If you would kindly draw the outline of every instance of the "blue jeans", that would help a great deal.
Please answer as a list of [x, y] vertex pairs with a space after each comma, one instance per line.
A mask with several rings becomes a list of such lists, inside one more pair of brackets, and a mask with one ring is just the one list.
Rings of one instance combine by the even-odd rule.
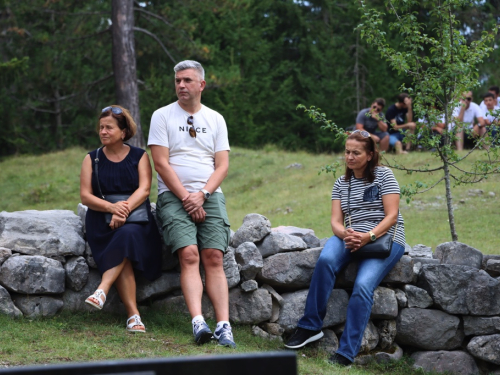
[[395, 145], [398, 141], [402, 142], [404, 139], [405, 135], [399, 132], [397, 133], [391, 133], [390, 136], [389, 143], [391, 147], [395, 147]]
[[[384, 259], [364, 259], [359, 261], [357, 275], [351, 297], [348, 304], [346, 322], [337, 353], [353, 361], [360, 348], [364, 332], [369, 320], [373, 303], [374, 291], [383, 279], [400, 259], [404, 253], [404, 247], [394, 242], [390, 256]], [[321, 330], [326, 312], [327, 303], [334, 286], [336, 278], [340, 271], [354, 259], [350, 251], [346, 249], [344, 241], [333, 235], [326, 243], [320, 255], [313, 274], [306, 302], [304, 314], [296, 326], [310, 330]]]

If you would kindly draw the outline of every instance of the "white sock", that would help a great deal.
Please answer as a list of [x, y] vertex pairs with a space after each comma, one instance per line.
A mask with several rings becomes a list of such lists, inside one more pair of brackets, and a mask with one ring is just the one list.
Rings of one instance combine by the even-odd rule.
[[221, 321], [217, 323], [216, 331], [221, 330], [219, 329], [223, 328], [224, 324], [227, 324], [230, 328], [230, 324], [229, 321]]
[[194, 326], [195, 322], [201, 321], [202, 322], [204, 322], [205, 321], [202, 315], [198, 315], [196, 316], [192, 319], [192, 323]]

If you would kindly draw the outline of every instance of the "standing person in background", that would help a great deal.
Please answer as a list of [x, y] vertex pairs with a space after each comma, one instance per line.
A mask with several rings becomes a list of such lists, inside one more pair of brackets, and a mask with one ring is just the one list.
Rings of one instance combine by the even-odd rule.
[[389, 147], [389, 139], [388, 126], [385, 120], [384, 114], [382, 111], [385, 106], [385, 99], [381, 98], [375, 99], [370, 108], [365, 108], [358, 113], [356, 120], [356, 129], [369, 131], [375, 143], [379, 145], [380, 151], [387, 151]]
[[[99, 310], [103, 308], [110, 288], [114, 284], [127, 311], [127, 331], [145, 333], [145, 327], [141, 320], [136, 301], [136, 282], [133, 268], [139, 270], [146, 279], [153, 280], [161, 276], [161, 240], [158, 229], [150, 208], [149, 197], [152, 175], [152, 171], [148, 154], [142, 149], [124, 143], [135, 135], [137, 127], [128, 110], [120, 106], [114, 105], [103, 109], [99, 117], [98, 132], [103, 147], [88, 153], [83, 162], [80, 177], [80, 188], [81, 202], [88, 207], [86, 218], [86, 233], [93, 257], [102, 276], [101, 282], [94, 294], [88, 297], [85, 302]], [[148, 223], [137, 223], [127, 222], [128, 215], [144, 202], [146, 203]], [[130, 195], [126, 200], [111, 203], [103, 198], [115, 194]], [[106, 218], [106, 213], [110, 214], [110, 223]]]
[[151, 122], [148, 144], [151, 148], [155, 168], [158, 173], [158, 188], [157, 215], [162, 225], [164, 240], [169, 250], [178, 254], [181, 270], [181, 286], [187, 307], [192, 317], [193, 334], [197, 344], [207, 343], [212, 337], [212, 332], [203, 318], [201, 302], [203, 291], [203, 285], [200, 273], [200, 260], [204, 267], [207, 293], [213, 305], [218, 323], [213, 335], [218, 341], [219, 345], [236, 347], [229, 321], [228, 285], [223, 267], [223, 255], [227, 251], [230, 235], [230, 227], [225, 206], [225, 197], [219, 187], [227, 175], [229, 166], [229, 146], [226, 123], [220, 114], [201, 104], [201, 96], [206, 84], [204, 77], [205, 73], [201, 64], [195, 61], [187, 60], [179, 63], [174, 67], [177, 101], [154, 112]]
[[471, 90], [463, 93], [458, 106], [454, 109], [453, 116], [455, 121], [459, 123], [458, 128], [455, 123], [450, 124], [449, 129], [450, 131], [455, 129], [457, 138], [456, 143], [456, 147], [458, 151], [463, 150], [464, 144], [472, 148], [474, 145], [474, 138], [480, 135], [480, 129], [485, 126], [484, 117], [484, 113], [477, 104], [473, 102], [473, 95]]
[[397, 102], [389, 107], [386, 112], [386, 118], [389, 123], [390, 128], [389, 129], [390, 138], [389, 142], [391, 147], [395, 149], [397, 154], [407, 153], [411, 147], [411, 142], [406, 142], [406, 151], [403, 151], [403, 147], [402, 143], [405, 137], [405, 135], [400, 131], [405, 130], [413, 134], [415, 132], [416, 126], [415, 122], [413, 122], [413, 118], [412, 101], [408, 94], [402, 93], [397, 96]]
[[[492, 94], [494, 99], [494, 105], [497, 106], [497, 105], [500, 106], [500, 88], [497, 86], [491, 86], [488, 88], [488, 92]], [[484, 99], [479, 105], [482, 110], [486, 110], [486, 104]]]

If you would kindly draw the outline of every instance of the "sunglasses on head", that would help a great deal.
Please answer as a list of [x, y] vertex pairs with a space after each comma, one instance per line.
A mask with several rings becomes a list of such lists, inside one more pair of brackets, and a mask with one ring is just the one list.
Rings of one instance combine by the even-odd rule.
[[191, 126], [189, 129], [189, 134], [192, 138], [196, 138], [197, 133], [194, 127], [194, 120], [193, 116], [189, 116], [187, 119], [187, 124]]
[[370, 133], [364, 130], [361, 130], [357, 129], [350, 133], [352, 136], [352, 134], [356, 134], [358, 133], [365, 138], [371, 138], [371, 137]]
[[122, 109], [117, 107], [108, 106], [108, 107], [103, 108], [101, 112], [103, 113], [109, 111], [110, 109], [112, 113], [118, 115], [123, 113]]

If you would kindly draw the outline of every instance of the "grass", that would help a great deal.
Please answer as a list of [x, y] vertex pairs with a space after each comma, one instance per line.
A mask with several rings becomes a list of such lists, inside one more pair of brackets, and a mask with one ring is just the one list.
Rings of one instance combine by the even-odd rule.
[[[0, 366], [142, 358], [204, 355], [283, 350], [282, 343], [268, 341], [252, 336], [250, 326], [235, 325], [234, 332], [238, 347], [235, 351], [209, 344], [198, 348], [193, 342], [188, 317], [145, 308], [141, 313], [148, 329], [147, 335], [131, 335], [124, 330], [126, 316], [108, 314], [64, 313], [49, 319], [30, 320], [25, 318], [14, 320], [0, 314]], [[330, 236], [330, 192], [335, 179], [331, 174], [317, 175], [322, 166], [341, 159], [341, 155], [313, 155], [301, 152], [291, 154], [268, 146], [262, 150], [250, 150], [234, 147], [230, 156], [231, 164], [229, 174], [222, 187], [227, 199], [229, 217], [236, 231], [245, 215], [254, 212], [268, 216], [273, 226], [286, 225], [313, 228], [320, 238]], [[0, 159], [0, 211], [66, 209], [75, 211], [79, 200], [79, 176], [81, 163], [87, 151], [79, 147], [63, 151], [37, 156], [17, 156]], [[487, 253], [500, 253], [497, 242], [499, 231], [497, 221], [499, 206], [497, 198], [488, 196], [488, 191], [500, 196], [500, 176], [495, 176], [475, 186], [457, 186], [453, 190], [456, 207], [456, 221], [460, 240]], [[405, 220], [407, 241], [411, 246], [420, 243], [433, 247], [450, 239], [443, 186], [417, 197], [412, 203], [401, 202], [401, 210]], [[415, 374], [420, 372], [411, 368], [409, 358], [387, 365], [373, 365], [348, 369], [333, 367], [326, 363], [328, 354], [314, 348], [305, 348], [297, 352], [299, 374], [322, 374], [326, 373], [353, 374]], [[414, 166], [433, 163], [429, 153], [413, 153], [400, 157], [388, 156], [400, 163]], [[440, 176], [409, 175], [394, 171], [401, 186], [419, 180], [430, 184]], [[468, 196], [468, 189], [483, 189], [486, 194], [479, 196]], [[157, 186], [154, 178], [151, 198], [156, 202]], [[301, 169], [285, 168], [294, 163], [303, 164]]]
[[[227, 207], [233, 230], [239, 228], [245, 215], [251, 213], [260, 213], [269, 218], [273, 226], [290, 225], [314, 229], [319, 238], [331, 236], [330, 221], [330, 194], [335, 179], [332, 174], [318, 173], [322, 166], [341, 159], [341, 155], [314, 155], [303, 152], [289, 153], [268, 146], [261, 150], [251, 150], [234, 147], [230, 155], [230, 171], [222, 187], [227, 199]], [[0, 161], [0, 189], [2, 196], [0, 203], [0, 211], [67, 209], [75, 211], [79, 201], [79, 176], [81, 164], [86, 151], [79, 147], [63, 151], [37, 156], [8, 157]], [[500, 208], [500, 175], [494, 175], [479, 184], [457, 186], [453, 188], [456, 227], [460, 241], [481, 250], [485, 254], [500, 254], [500, 250], [497, 245], [500, 232], [497, 219]], [[426, 193], [418, 195], [409, 205], [403, 200], [400, 206], [405, 222], [407, 244], [411, 245], [422, 244], [435, 248], [439, 243], [451, 241], [445, 197], [444, 185], [440, 185]], [[435, 164], [435, 158], [429, 153], [414, 153], [400, 156], [388, 155], [389, 160], [412, 167]], [[431, 185], [440, 178], [439, 174], [408, 174], [394, 169], [398, 183], [404, 185], [421, 181]], [[157, 187], [155, 177], [151, 194], [152, 201], [156, 201]], [[467, 193], [472, 189], [484, 190], [484, 195], [472, 196]], [[475, 152], [469, 164], [483, 156], [482, 152]], [[285, 168], [294, 163], [301, 163], [302, 169]]]
[[[25, 318], [13, 320], [4, 315], [0, 315], [0, 368], [22, 365], [32, 365], [124, 359], [149, 358], [157, 358], [181, 356], [215, 355], [285, 350], [280, 342], [264, 340], [252, 335], [250, 326], [236, 325], [232, 328], [238, 345], [234, 350], [217, 346], [214, 342], [199, 347], [193, 342], [189, 318], [173, 312], [168, 313], [152, 309], [147, 309], [141, 314], [149, 331], [145, 334], [131, 334], [125, 331], [125, 316], [97, 313], [72, 313], [64, 312], [52, 318], [30, 320]], [[367, 367], [354, 366], [350, 369], [329, 365], [326, 361], [329, 355], [318, 349], [307, 348], [297, 351], [299, 374], [319, 374], [331, 373], [359, 375], [392, 373], [397, 374], [411, 374], [422, 373], [411, 368], [408, 359], [388, 365], [371, 365]], [[210, 326], [214, 327], [214, 321], [209, 321]]]

